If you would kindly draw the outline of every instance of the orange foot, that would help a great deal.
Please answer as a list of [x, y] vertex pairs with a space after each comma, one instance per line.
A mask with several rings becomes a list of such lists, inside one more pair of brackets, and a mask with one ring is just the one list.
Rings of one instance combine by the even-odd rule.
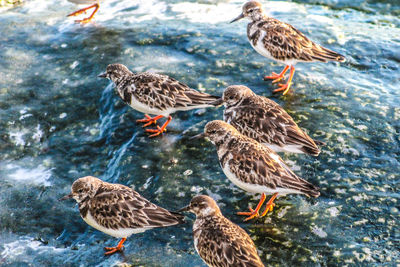
[[162, 115], [159, 115], [155, 117], [151, 118], [149, 115], [145, 114], [145, 116], [146, 118], [138, 120], [136, 120], [136, 122], [141, 123], [146, 123], [141, 127], [146, 127], [151, 125], [152, 124], [156, 124], [157, 120], [163, 117]]
[[286, 73], [289, 68], [288, 64], [279, 75], [278, 73], [272, 72], [271, 76], [266, 76], [265, 75], [264, 80], [271, 79], [273, 80], [272, 83], [276, 83], [283, 79], [284, 78], [284, 74]]
[[90, 21], [91, 21], [95, 14], [97, 12], [99, 8], [99, 4], [97, 3], [92, 5], [74, 12], [66, 16], [68, 16], [68, 17], [72, 16], [76, 16], [82, 14], [82, 13], [86, 14], [86, 11], [92, 8], [94, 8], [94, 10], [90, 16], [81, 20], [75, 20], [75, 22], [80, 23], [86, 23]]
[[275, 203], [273, 203], [273, 202], [277, 196], [278, 194], [279, 193], [275, 193], [267, 203], [266, 206], [266, 208], [262, 214], [261, 217], [265, 216], [269, 211], [272, 212], [273, 210], [274, 205], [275, 207]]
[[292, 83], [289, 82], [285, 84], [279, 84], [278, 83], [279, 87], [280, 88], [273, 90], [274, 93], [282, 91], [284, 91], [283, 94], [284, 95], [288, 92], [292, 84]]
[[170, 115], [167, 120], [162, 126], [162, 127], [157, 126], [157, 129], [146, 129], [145, 132], [152, 133], [154, 133], [149, 136], [150, 137], [154, 137], [159, 135], [163, 133], [164, 132], [166, 132], [166, 127], [172, 119], [172, 118]]
[[[278, 84], [279, 86], [279, 88], [274, 90], [273, 92], [275, 93], [278, 92], [283, 91], [283, 95], [287, 94], [292, 84], [292, 81], [295, 69], [292, 65], [290, 68], [290, 75], [287, 83], [285, 84]], [[287, 66], [286, 66], [285, 69], [289, 67]], [[275, 80], [272, 82], [276, 81], [278, 80]]]
[[114, 252], [118, 252], [122, 251], [123, 246], [124, 248], [123, 244], [126, 240], [126, 238], [122, 238], [121, 240], [116, 247], [105, 247], [104, 249], [108, 251], [103, 255], [110, 255], [116, 253]]
[[239, 212], [236, 214], [241, 215], [249, 216], [243, 221], [247, 221], [254, 218], [258, 217], [262, 217], [266, 215], [269, 211], [272, 211], [274, 206], [276, 205], [273, 202], [279, 193], [275, 193], [267, 203], [266, 205], [266, 209], [264, 211], [261, 216], [259, 216], [259, 211], [266, 198], [266, 195], [263, 193], [259, 202], [255, 210], [251, 209], [253, 208], [249, 208], [250, 210], [250, 212]]
[[259, 211], [266, 198], [266, 197], [265, 193], [263, 193], [259, 202], [255, 210], [253, 210], [250, 206], [249, 208], [250, 212], [239, 212], [236, 214], [240, 215], [249, 216], [243, 221], [247, 221], [252, 219], [256, 217], [259, 217]]

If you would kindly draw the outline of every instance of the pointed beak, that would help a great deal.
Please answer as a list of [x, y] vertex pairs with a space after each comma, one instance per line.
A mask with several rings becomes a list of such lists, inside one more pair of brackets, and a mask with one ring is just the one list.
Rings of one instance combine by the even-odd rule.
[[209, 104], [217, 107], [218, 106], [222, 105], [223, 103], [223, 99], [221, 98], [219, 99], [218, 99], [214, 101], [209, 103]]
[[103, 78], [107, 78], [107, 73], [103, 73], [99, 75], [98, 76], [98, 77]]
[[67, 195], [66, 195], [63, 197], [58, 200], [60, 201], [70, 199], [73, 197], [72, 193]]
[[195, 140], [200, 139], [205, 137], [205, 133], [204, 132], [199, 134], [198, 134], [194, 136], [190, 137], [190, 140]]
[[230, 22], [231, 23], [232, 23], [244, 18], [244, 16], [242, 12], [241, 14]]
[[186, 206], [177, 211], [178, 212], [185, 212], [190, 210], [190, 206], [188, 206], [190, 205]]

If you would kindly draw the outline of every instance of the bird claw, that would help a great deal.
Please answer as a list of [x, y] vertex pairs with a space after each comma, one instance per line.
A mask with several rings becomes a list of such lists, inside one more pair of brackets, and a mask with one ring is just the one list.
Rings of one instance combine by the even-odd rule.
[[249, 216], [243, 220], [246, 221], [253, 219], [254, 218], [255, 218], [259, 217], [259, 213], [258, 210], [253, 210], [250, 206], [249, 208], [250, 212], [238, 212], [237, 215], [238, 215]]
[[266, 207], [266, 208], [260, 217], [264, 217], [268, 212], [272, 212], [275, 205], [275, 203], [269, 203], [271, 204], [267, 204]]
[[274, 83], [278, 82], [284, 78], [284, 75], [275, 73], [276, 72], [272, 72], [271, 76], [266, 76], [265, 75], [264, 80], [272, 80], [270, 79], [274, 80], [271, 82]]
[[122, 251], [122, 248], [125, 246], [120, 246], [122, 247], [105, 247], [104, 249], [108, 251], [103, 254], [105, 255], [110, 255], [115, 253], [118, 252]]
[[75, 20], [76, 23], [86, 23], [90, 22], [95, 14], [99, 8], [99, 4], [97, 3], [90, 6], [76, 11], [67, 15], [67, 17], [76, 16], [82, 14], [87, 14], [87, 10], [93, 8], [95, 8], [94, 9], [91, 15], [88, 17], [81, 20]]
[[157, 129], [146, 129], [145, 132], [152, 133], [154, 133], [149, 136], [150, 137], [154, 137], [159, 135], [163, 133], [163, 132], [167, 132], [166, 131], [165, 127], [164, 129], [158, 126], [157, 125]]
[[274, 90], [273, 93], [280, 92], [280, 91], [284, 91], [283, 94], [284, 95], [288, 93], [286, 92], [288, 92], [290, 88], [292, 83], [290, 82], [291, 83], [283, 84], [278, 84], [279, 88]]
[[142, 127], [144, 128], [149, 126], [153, 124], [156, 124], [158, 119], [161, 117], [159, 116], [157, 116], [153, 118], [152, 119], [149, 115], [145, 114], [145, 117], [147, 118], [140, 119], [135, 121], [138, 123], [145, 123]]

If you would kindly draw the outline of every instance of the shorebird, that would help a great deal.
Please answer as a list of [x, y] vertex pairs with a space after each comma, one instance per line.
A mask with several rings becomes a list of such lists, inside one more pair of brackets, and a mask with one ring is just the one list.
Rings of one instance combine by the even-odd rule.
[[250, 236], [241, 228], [223, 216], [216, 202], [211, 198], [205, 195], [201, 195], [193, 198], [188, 206], [181, 209], [179, 212], [186, 211], [190, 211], [196, 215], [196, 219], [193, 226], [193, 235], [195, 248], [197, 252], [206, 264], [213, 267], [228, 267], [233, 266], [260, 267], [264, 266], [260, 258], [257, 253], [257, 250]]
[[252, 47], [260, 54], [265, 57], [286, 65], [282, 72], [278, 74], [274, 72], [269, 76], [265, 76], [263, 80], [272, 79], [272, 83], [277, 83], [284, 78], [284, 74], [290, 69], [290, 75], [286, 84], [279, 84], [279, 88], [273, 91], [276, 92], [283, 91], [283, 96], [287, 93], [291, 86], [293, 77], [295, 70], [295, 64], [299, 62], [325, 62], [332, 61], [345, 62], [345, 57], [335, 52], [315, 43], [310, 40], [301, 32], [289, 24], [267, 16], [264, 11], [261, 3], [256, 1], [248, 1], [243, 5], [241, 14], [230, 22], [232, 23], [244, 18], [248, 18], [250, 22], [247, 26], [247, 37]]
[[291, 116], [280, 106], [275, 102], [265, 97], [257, 95], [248, 87], [241, 85], [233, 85], [226, 88], [221, 99], [215, 101], [214, 104], [219, 105], [224, 104], [225, 108], [224, 113], [224, 121], [235, 127], [240, 133], [249, 137], [267, 146], [276, 152], [304, 153], [315, 156], [319, 156], [320, 150], [317, 145], [322, 145], [325, 143], [314, 140], [307, 135], [304, 131], [300, 129]]
[[170, 226], [184, 223], [183, 216], [178, 213], [171, 212], [150, 202], [132, 189], [124, 185], [107, 183], [95, 177], [87, 176], [78, 179], [72, 184], [71, 193], [59, 199], [64, 200], [72, 198], [77, 201], [82, 219], [88, 224], [98, 230], [114, 237], [122, 238], [116, 247], [105, 247], [106, 252], [105, 255], [109, 255], [122, 250], [123, 244], [127, 238], [133, 234], [140, 233], [153, 228]]
[[266, 194], [274, 194], [267, 203], [266, 208], [260, 217], [264, 217], [275, 205], [273, 202], [278, 195], [294, 194], [304, 194], [308, 196], [317, 197], [320, 195], [318, 187], [297, 176], [283, 161], [275, 152], [266, 146], [261, 144], [249, 137], [243, 135], [231, 125], [223, 121], [215, 120], [206, 124], [203, 134], [198, 135], [195, 137], [206, 137], [216, 146], [219, 162], [224, 173], [230, 181], [240, 188], [248, 192], [262, 194], [260, 201], [255, 209], [250, 208], [250, 212], [239, 212], [238, 215], [242, 215], [249, 216], [244, 220], [246, 221], [259, 216], [259, 211], [266, 198]]
[[[157, 126], [157, 129], [146, 129], [146, 132], [151, 133], [150, 137], [154, 137], [166, 131], [166, 127], [172, 119], [171, 114], [180, 111], [185, 111], [198, 108], [213, 107], [210, 103], [220, 98], [218, 97], [197, 91], [178, 81], [168, 76], [146, 72], [140, 73], [133, 73], [125, 66], [121, 64], [109, 64], [105, 72], [98, 77], [107, 78], [114, 82], [119, 95], [125, 103], [131, 106], [132, 108], [145, 114], [145, 118], [137, 121], [138, 122], [145, 123], [143, 128], [157, 122], [159, 118], [168, 117], [167, 121], [161, 127]], [[148, 114], [157, 115], [152, 118]]]
[[93, 11], [90, 16], [81, 20], [76, 20], [76, 22], [81, 23], [86, 23], [90, 21], [91, 21], [95, 14], [98, 10], [100, 6], [99, 2], [102, 0], [67, 0], [70, 2], [77, 4], [90, 4], [90, 6], [83, 8], [67, 15], [68, 17], [72, 16], [76, 16], [81, 14], [83, 13], [87, 14], [86, 13], [89, 9], [93, 9]]

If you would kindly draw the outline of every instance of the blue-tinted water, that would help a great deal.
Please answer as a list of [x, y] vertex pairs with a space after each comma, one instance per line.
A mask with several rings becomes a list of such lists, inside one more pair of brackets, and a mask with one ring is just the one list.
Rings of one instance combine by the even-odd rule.
[[[331, 0], [282, 2], [272, 1], [263, 3], [270, 15], [292, 24], [316, 41], [346, 56], [349, 62], [342, 64], [297, 64], [292, 93], [284, 97], [270, 93], [276, 87], [262, 80], [263, 75], [283, 68], [259, 55], [248, 44], [245, 34], [246, 22], [226, 23], [239, 14], [242, 1], [207, 1], [111, 0], [104, 3], [92, 23], [83, 26], [64, 16], [79, 7], [66, 1], [47, 1], [33, 0], [14, 7], [1, 8], [0, 16], [0, 265], [9, 266], [104, 266], [129, 264], [147, 266], [204, 266], [193, 247], [191, 233], [193, 215], [186, 225], [155, 230], [132, 236], [125, 244], [125, 253], [103, 257], [103, 247], [116, 245], [118, 240], [95, 230], [84, 223], [72, 202], [57, 202], [58, 198], [69, 192], [71, 183], [80, 176], [90, 175], [131, 186], [153, 202], [172, 210], [182, 207], [197, 193], [209, 194], [217, 200], [226, 216], [246, 229], [254, 240], [265, 264], [277, 266], [394, 266], [400, 264], [399, 202], [400, 138], [400, 3], [396, 0]], [[319, 157], [284, 154], [284, 158], [297, 174], [321, 187], [321, 197], [314, 199], [293, 195], [279, 199], [273, 214], [245, 224], [235, 213], [257, 203], [259, 197], [250, 195], [235, 187], [227, 180], [219, 167], [214, 147], [206, 141], [191, 141], [187, 138], [201, 131], [206, 121], [221, 118], [222, 109], [197, 110], [174, 115], [167, 134], [160, 138], [148, 139], [135, 120], [143, 116], [122, 103], [108, 82], [95, 77], [110, 63], [119, 62], [136, 71], [148, 70], [167, 74], [196, 88], [220, 95], [225, 87], [232, 84], [245, 84], [259, 94], [270, 97], [282, 105], [311, 136], [327, 143]]]

